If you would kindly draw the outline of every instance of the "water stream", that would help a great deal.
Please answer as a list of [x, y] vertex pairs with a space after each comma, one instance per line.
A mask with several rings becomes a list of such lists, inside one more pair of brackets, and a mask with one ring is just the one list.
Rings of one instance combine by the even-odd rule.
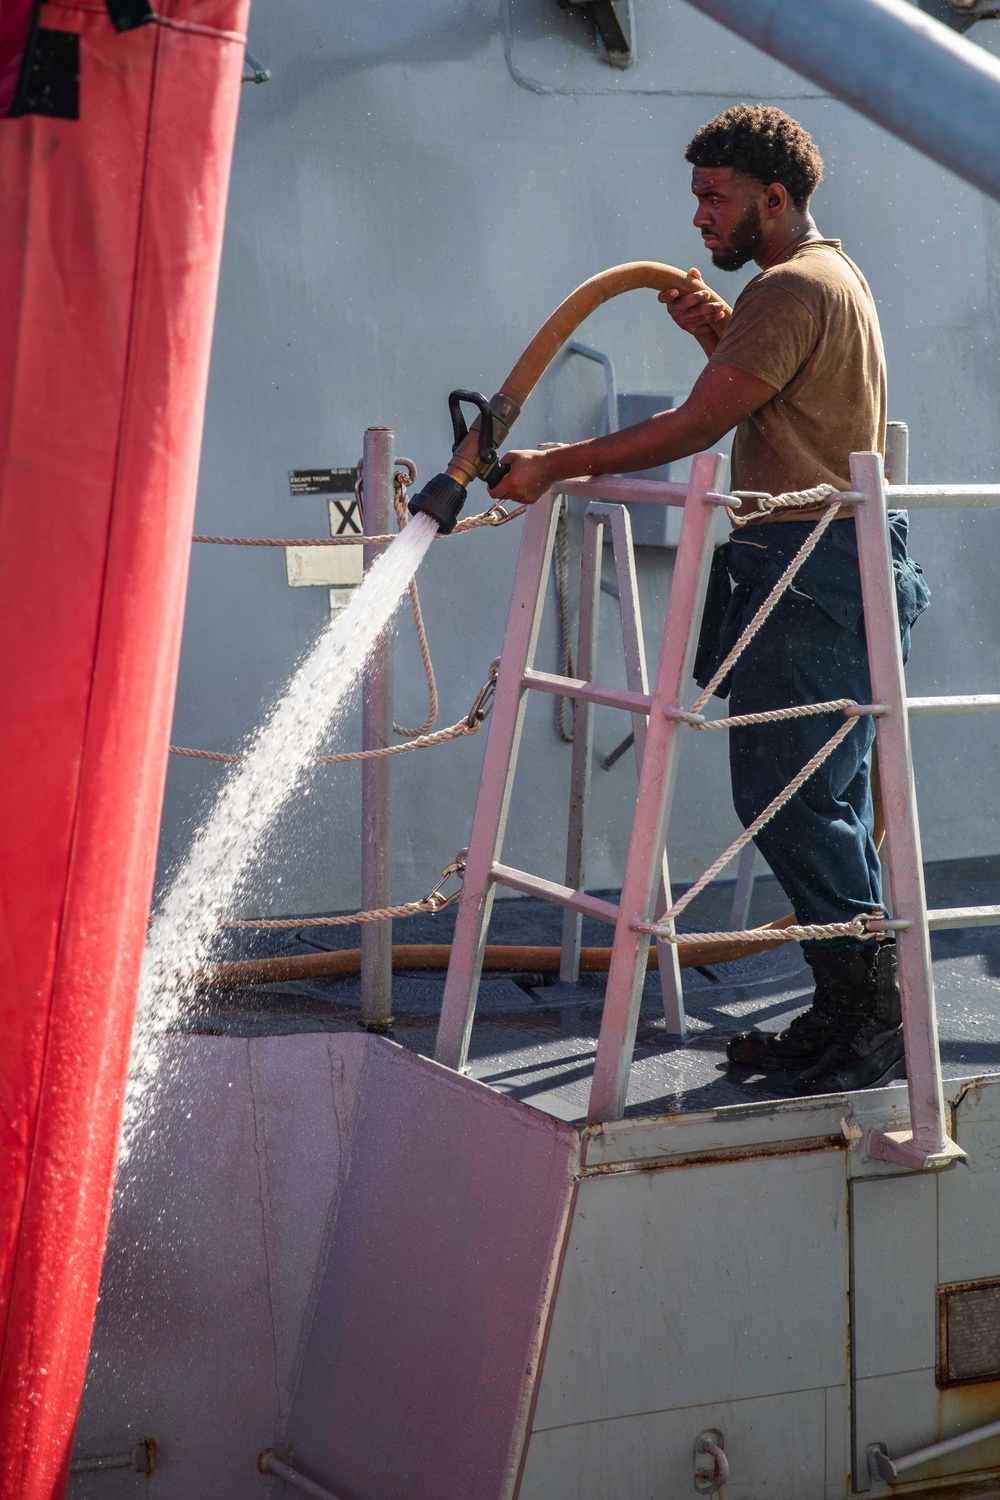
[[197, 832], [187, 856], [154, 913], [143, 962], [123, 1132], [123, 1156], [127, 1156], [160, 1068], [161, 1039], [194, 995], [199, 970], [207, 958], [214, 933], [243, 890], [265, 838], [281, 808], [299, 784], [344, 707], [367, 658], [388, 625], [438, 529], [434, 520], [421, 514], [406, 527], [371, 568], [346, 609], [329, 623], [246, 748], [246, 759], [232, 768], [208, 817]]

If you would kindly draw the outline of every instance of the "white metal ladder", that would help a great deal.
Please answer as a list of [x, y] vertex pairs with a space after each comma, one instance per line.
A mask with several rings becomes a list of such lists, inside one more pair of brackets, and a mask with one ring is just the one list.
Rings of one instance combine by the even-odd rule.
[[[556, 494], [545, 494], [526, 516], [444, 997], [436, 1051], [436, 1060], [459, 1070], [465, 1065], [493, 896], [497, 883], [557, 903], [573, 914], [590, 915], [614, 926], [615, 932], [588, 1113], [591, 1123], [618, 1119], [624, 1112], [650, 935], [641, 928], [652, 920], [661, 880], [671, 889], [664, 851], [684, 712], [714, 541], [717, 509], [732, 500], [720, 492], [724, 459], [703, 454], [694, 460], [688, 485], [605, 478], [562, 483], [560, 493], [592, 500], [682, 505], [684, 512], [656, 679], [651, 694], [532, 670], [554, 535]], [[866, 1146], [870, 1156], [912, 1168], [943, 1167], [961, 1154], [948, 1135], [941, 1080], [929, 942], [930, 928], [1000, 923], [1000, 906], [927, 912], [909, 740], [908, 714], [1000, 711], [1000, 696], [906, 699], [886, 504], [920, 507], [1000, 506], [1000, 486], [886, 486], [878, 454], [854, 454], [851, 459], [852, 490], [837, 499], [854, 507], [886, 830], [886, 852], [902, 995], [911, 1125], [909, 1131], [872, 1131]], [[649, 721], [619, 903], [602, 901], [569, 884], [561, 886], [499, 862], [528, 690], [613, 706]]]

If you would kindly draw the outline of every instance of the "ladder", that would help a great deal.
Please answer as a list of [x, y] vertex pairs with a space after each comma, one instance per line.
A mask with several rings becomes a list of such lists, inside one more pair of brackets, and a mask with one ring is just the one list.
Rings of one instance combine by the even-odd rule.
[[[613, 524], [606, 505], [627, 502], [684, 506], [675, 567], [652, 693], [645, 691], [640, 657], [633, 657], [625, 690], [592, 682], [585, 631], [578, 679], [535, 671], [533, 665], [553, 544], [558, 496], [550, 491], [531, 508], [525, 520], [438, 1032], [435, 1060], [458, 1071], [465, 1067], [493, 898], [498, 884], [564, 907], [564, 970], [571, 975], [579, 919], [586, 914], [615, 928], [588, 1112], [589, 1123], [611, 1122], [624, 1115], [650, 937], [661, 889], [670, 890], [666, 845], [681, 733], [690, 730], [685, 707], [720, 509], [736, 502], [724, 492], [725, 460], [716, 454], [695, 457], [688, 484], [603, 478], [561, 483], [558, 494], [603, 503], [591, 522], [595, 548], [599, 524]], [[836, 498], [852, 507], [857, 535], [873, 701], [865, 710], [874, 716], [886, 830], [886, 854], [892, 915], [882, 926], [896, 933], [910, 1109], [910, 1129], [869, 1131], [867, 1155], [911, 1169], [941, 1168], [962, 1154], [948, 1134], [941, 1079], [929, 938], [930, 929], [1000, 922], [1000, 906], [927, 912], [908, 726], [910, 714], [1000, 712], [1000, 695], [906, 699], [887, 518], [888, 505], [922, 508], [1000, 507], [1000, 486], [887, 486], [879, 454], [853, 454], [851, 460], [852, 489]], [[536, 691], [569, 697], [584, 706], [582, 743], [589, 739], [588, 705], [602, 704], [621, 709], [645, 727], [645, 744], [638, 733], [639, 785], [619, 901], [612, 904], [582, 890], [582, 852], [573, 866], [575, 839], [572, 824], [568, 868], [579, 870], [580, 881], [560, 885], [500, 862], [527, 696]], [[660, 961], [668, 1028], [684, 1028], [678, 971], [668, 956]], [[622, 616], [626, 639], [632, 629], [628, 601]]]
[[[610, 531], [615, 577], [614, 595], [618, 602], [627, 687], [638, 694], [649, 695], [630, 512], [625, 505], [592, 500], [584, 510], [579, 616], [576, 660], [579, 679], [592, 681], [597, 644], [599, 595], [607, 586], [602, 569], [604, 530]], [[582, 698], [576, 701], [570, 783], [566, 868], [566, 887], [583, 890], [585, 882], [585, 837], [588, 821], [593, 744], [592, 703]], [[675, 945], [658, 940], [657, 955], [664, 1014], [664, 1034], [683, 1040], [687, 1034], [681, 975]], [[751, 842], [740, 853], [729, 924], [730, 930], [746, 928], [753, 889], [756, 848]], [[578, 982], [583, 913], [568, 907], [564, 913], [559, 976], [562, 982]], [[640, 773], [647, 728], [646, 714], [636, 711], [632, 716], [631, 740]], [[665, 863], [655, 906], [662, 911], [670, 903]]]

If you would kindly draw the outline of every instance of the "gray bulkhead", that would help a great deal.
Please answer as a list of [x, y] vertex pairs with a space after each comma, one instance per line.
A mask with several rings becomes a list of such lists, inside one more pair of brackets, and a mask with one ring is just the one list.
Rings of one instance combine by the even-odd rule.
[[[578, 283], [602, 267], [642, 256], [700, 268], [732, 300], [745, 277], [713, 272], [695, 234], [684, 146], [699, 122], [738, 98], [782, 103], [815, 133], [828, 167], [815, 201], [818, 220], [862, 265], [879, 303], [890, 368], [890, 415], [910, 422], [913, 480], [993, 480], [1000, 469], [997, 438], [1000, 210], [994, 203], [678, 0], [634, 0], [637, 62], [626, 72], [600, 62], [584, 20], [549, 0], [383, 0], [342, 8], [304, 0], [291, 11], [263, 0], [251, 14], [251, 46], [273, 73], [267, 85], [244, 89], [229, 204], [196, 524], [206, 534], [292, 537], [329, 533], [323, 498], [289, 495], [288, 470], [356, 463], [366, 426], [388, 423], [424, 478], [441, 468], [450, 443], [445, 397], [458, 384], [493, 390], [549, 311]], [[328, 615], [326, 588], [288, 588], [283, 550], [194, 546], [173, 741], [207, 749], [236, 749]], [[915, 632], [909, 677], [913, 693], [995, 691], [995, 515], [915, 515], [911, 550], [927, 569], [935, 601]], [[466, 712], [499, 648], [517, 545], [517, 524], [435, 546], [419, 577], [446, 725]], [[359, 771], [319, 770], [271, 840], [252, 899], [261, 914], [352, 908], [359, 895]], [[983, 719], [960, 738], [951, 722], [922, 722], [913, 729], [925, 856], [931, 860], [997, 853], [1000, 841], [993, 780], [1000, 726]], [[421, 894], [467, 839], [482, 751], [482, 738], [394, 761], [394, 901]], [[614, 358], [620, 391], [684, 397], [703, 359], [647, 292], [602, 308], [580, 336]], [[554, 734], [551, 703], [529, 706], [522, 779], [512, 807], [509, 848], [518, 865], [561, 879], [570, 750]], [[735, 831], [723, 744], [718, 739], [685, 753], [670, 857], [675, 881], [693, 879]], [[512, 438], [522, 444], [601, 431], [604, 372], [590, 361], [560, 358], [528, 404]], [[636, 781], [629, 756], [595, 774], [588, 880], [595, 888], [619, 882]], [[172, 759], [160, 865], [175, 863], [221, 774], [210, 762]], [[419, 724], [426, 692], [411, 623], [402, 613], [397, 634], [396, 719]], [[662, 622], [673, 552], [639, 549], [640, 586], [651, 662]], [[595, 749], [605, 755], [627, 730], [619, 714], [598, 710]], [[624, 680], [614, 620], [606, 631], [601, 678]], [[538, 661], [556, 668], [556, 614], [550, 599]], [[358, 715], [351, 710], [333, 748], [357, 747]], [[996, 49], [996, 22], [984, 21], [970, 37]], [[487, 502], [477, 484], [468, 508]]]

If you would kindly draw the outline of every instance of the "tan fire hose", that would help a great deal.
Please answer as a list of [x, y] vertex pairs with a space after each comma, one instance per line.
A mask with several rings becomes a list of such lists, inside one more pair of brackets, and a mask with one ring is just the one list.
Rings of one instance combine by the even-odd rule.
[[[492, 400], [494, 448], [503, 442], [529, 395], [554, 357], [587, 317], [604, 303], [625, 292], [644, 288], [659, 292], [675, 289], [683, 293], [706, 289], [704, 283], [676, 267], [649, 261], [637, 261], [606, 269], [583, 283], [561, 303], [530, 342]], [[488, 472], [491, 466], [481, 458], [479, 444], [479, 424], [477, 420], [454, 454], [445, 472], [464, 486]], [[712, 300], [724, 307], [726, 317], [715, 326], [722, 328], [732, 309], [717, 293], [711, 292]]]

